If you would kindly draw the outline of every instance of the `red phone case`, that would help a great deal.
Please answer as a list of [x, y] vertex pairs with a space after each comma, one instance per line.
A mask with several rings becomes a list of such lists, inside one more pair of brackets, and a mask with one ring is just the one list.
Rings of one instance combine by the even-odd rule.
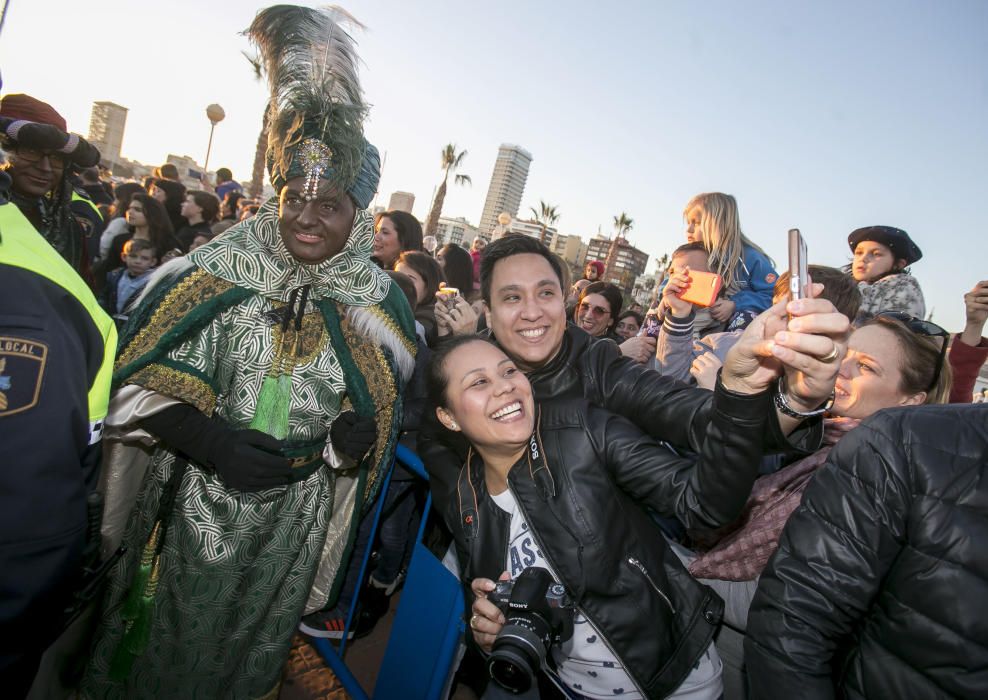
[[700, 307], [710, 307], [716, 300], [722, 285], [722, 277], [714, 273], [694, 271], [689, 272], [691, 280], [689, 288], [680, 295], [681, 299]]

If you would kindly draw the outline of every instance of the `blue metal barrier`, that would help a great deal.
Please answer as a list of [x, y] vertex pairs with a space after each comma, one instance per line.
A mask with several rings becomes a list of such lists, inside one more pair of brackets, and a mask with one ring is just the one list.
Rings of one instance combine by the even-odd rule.
[[[465, 603], [460, 583], [422, 543], [431, 503], [431, 492], [426, 500], [402, 594], [378, 677], [373, 697], [383, 699], [438, 700], [446, 687], [465, 627], [463, 616]], [[370, 699], [344, 662], [346, 639], [359, 601], [356, 594], [351, 604], [339, 649], [335, 649], [328, 639], [315, 638], [311, 640], [350, 696], [356, 700]], [[393, 463], [382, 485], [367, 548], [362, 563], [357, 584], [357, 592], [361, 589], [394, 467]], [[416, 454], [399, 443], [396, 452], [396, 462], [427, 482], [428, 476], [421, 461]]]

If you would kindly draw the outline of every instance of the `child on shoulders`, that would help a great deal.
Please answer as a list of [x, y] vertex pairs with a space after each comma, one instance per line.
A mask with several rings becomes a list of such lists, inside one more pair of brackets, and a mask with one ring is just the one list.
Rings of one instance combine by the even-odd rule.
[[732, 195], [714, 192], [696, 195], [687, 203], [684, 213], [687, 225], [687, 238], [689, 242], [702, 242], [709, 255], [709, 269], [723, 277], [724, 296], [709, 308], [714, 320], [726, 324], [727, 330], [741, 330], [759, 314], [770, 307], [775, 283], [779, 279], [773, 262], [765, 252], [742, 233], [736, 200]]

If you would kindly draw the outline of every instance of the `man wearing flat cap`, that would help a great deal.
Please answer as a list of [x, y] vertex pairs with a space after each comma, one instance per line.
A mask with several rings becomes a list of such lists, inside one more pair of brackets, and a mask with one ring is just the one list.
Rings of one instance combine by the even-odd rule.
[[[0, 135], [0, 143], [7, 154], [8, 163], [4, 166], [12, 180], [11, 195], [12, 201], [37, 230], [73, 268], [86, 275], [88, 268], [85, 239], [99, 233], [103, 224], [92, 204], [74, 191], [67, 177], [72, 167], [82, 168], [99, 165], [100, 152], [79, 135], [67, 133], [65, 119], [48, 104], [24, 94], [9, 94], [0, 99], [0, 115], [8, 124]], [[49, 125], [56, 136], [53, 141], [42, 147], [23, 132], [21, 127], [31, 123]]]

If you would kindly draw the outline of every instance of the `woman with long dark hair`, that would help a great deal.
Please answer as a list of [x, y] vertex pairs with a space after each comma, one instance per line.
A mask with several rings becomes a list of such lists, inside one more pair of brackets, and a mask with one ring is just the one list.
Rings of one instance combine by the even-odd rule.
[[408, 251], [423, 251], [423, 237], [421, 225], [416, 218], [409, 213], [397, 210], [393, 210], [377, 216], [375, 223], [375, 233], [372, 254], [375, 261], [385, 269], [393, 269], [401, 253]]
[[181, 244], [175, 236], [165, 208], [161, 203], [148, 194], [138, 193], [133, 195], [126, 211], [125, 218], [128, 224], [128, 230], [116, 236], [111, 243], [108, 254], [101, 269], [102, 276], [122, 265], [121, 255], [126, 242], [132, 238], [148, 240], [154, 248], [156, 257], [160, 262], [162, 257], [172, 250], [181, 248]]
[[102, 260], [106, 258], [109, 252], [111, 244], [115, 237], [129, 230], [125, 215], [133, 195], [144, 191], [142, 184], [135, 182], [125, 182], [117, 185], [114, 189], [114, 201], [111, 207], [110, 219], [101, 235], [98, 258]]

